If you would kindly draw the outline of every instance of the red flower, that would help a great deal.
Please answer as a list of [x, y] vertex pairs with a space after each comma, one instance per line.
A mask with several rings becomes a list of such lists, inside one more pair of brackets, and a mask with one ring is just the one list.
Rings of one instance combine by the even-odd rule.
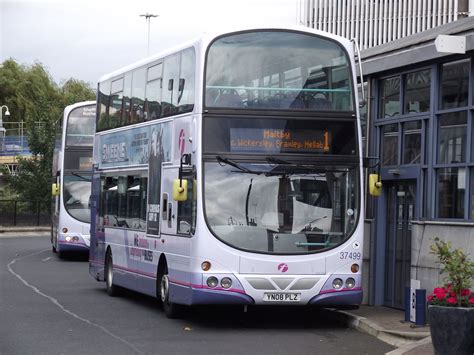
[[450, 297], [445, 301], [449, 304], [453, 304], [451, 305], [457, 304], [457, 298], [455, 297]]
[[461, 296], [469, 296], [470, 294], [470, 290], [468, 289], [464, 289], [462, 290], [461, 291]]
[[469, 300], [469, 304], [472, 305], [474, 305], [474, 297], [471, 297]]

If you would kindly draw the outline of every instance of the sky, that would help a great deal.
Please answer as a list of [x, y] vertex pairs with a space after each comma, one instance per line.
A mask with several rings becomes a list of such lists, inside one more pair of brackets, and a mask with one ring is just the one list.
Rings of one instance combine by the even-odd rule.
[[302, 0], [92, 0], [0, 0], [0, 62], [11, 58], [22, 64], [30, 65], [39, 61], [45, 66], [57, 84], [61, 84], [72, 77], [89, 83], [94, 87], [101, 76], [146, 57], [148, 48], [148, 26], [145, 18], [139, 15], [148, 13], [160, 15], [150, 21], [150, 55], [195, 38], [205, 32], [243, 25], [296, 25], [298, 6]]

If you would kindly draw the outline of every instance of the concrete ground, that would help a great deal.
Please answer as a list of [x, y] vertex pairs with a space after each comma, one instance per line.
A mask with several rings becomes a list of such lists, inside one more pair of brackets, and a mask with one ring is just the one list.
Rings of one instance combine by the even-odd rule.
[[[434, 353], [430, 335], [430, 329], [428, 325], [421, 327], [416, 327], [410, 322], [404, 322], [404, 311], [381, 306], [365, 306], [365, 305], [356, 310], [344, 311], [336, 311], [341, 321], [345, 323], [350, 327], [371, 335], [387, 343], [397, 347], [398, 348], [386, 354], [389, 355], [399, 355], [403, 354], [412, 355], [430, 355]], [[0, 226], [0, 238], [41, 236], [42, 237], [50, 235], [50, 227], [6, 227]]]

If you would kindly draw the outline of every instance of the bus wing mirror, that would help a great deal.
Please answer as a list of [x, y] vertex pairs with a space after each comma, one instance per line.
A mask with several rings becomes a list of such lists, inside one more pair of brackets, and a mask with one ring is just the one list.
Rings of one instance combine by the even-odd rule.
[[176, 201], [186, 201], [187, 199], [188, 185], [188, 181], [184, 179], [175, 179], [173, 182], [173, 199]]
[[382, 189], [382, 183], [380, 179], [380, 175], [378, 174], [370, 174], [369, 177], [369, 194], [376, 197], [381, 195]]
[[52, 196], [58, 196], [60, 194], [59, 185], [58, 183], [53, 183], [52, 186]]
[[185, 84], [185, 80], [184, 78], [180, 78], [179, 81], [179, 87], [178, 91], [182, 92], [184, 90]]

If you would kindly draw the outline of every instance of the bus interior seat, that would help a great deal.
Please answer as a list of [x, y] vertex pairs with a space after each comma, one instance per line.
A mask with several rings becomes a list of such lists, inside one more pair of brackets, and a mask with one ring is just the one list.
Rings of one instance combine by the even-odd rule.
[[241, 98], [238, 94], [234, 93], [220, 93], [216, 98], [214, 102], [213, 106], [218, 107], [236, 107], [236, 108], [244, 106]]
[[332, 102], [329, 100], [325, 98], [314, 98], [308, 101], [308, 108], [313, 109], [317, 109], [328, 110], [332, 109]]

